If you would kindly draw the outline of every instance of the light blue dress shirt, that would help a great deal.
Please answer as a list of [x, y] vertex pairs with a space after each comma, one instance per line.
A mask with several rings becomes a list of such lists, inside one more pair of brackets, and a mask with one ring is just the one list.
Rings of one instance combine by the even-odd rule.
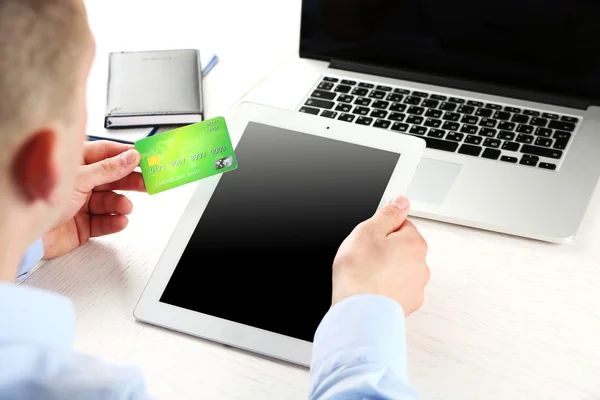
[[[50, 292], [15, 284], [0, 282], [0, 400], [25, 399], [50, 399], [54, 400], [73, 399], [150, 399], [142, 375], [137, 368], [111, 365], [94, 358], [76, 353], [73, 348], [75, 329], [75, 315], [72, 303], [66, 298]], [[309, 400], [411, 400], [418, 399], [416, 392], [408, 385], [407, 377], [404, 314], [401, 307], [394, 300], [374, 295], [361, 295], [349, 298], [332, 307], [319, 326], [314, 340], [309, 393]], [[26, 274], [43, 256], [43, 246], [39, 240], [29, 250], [21, 265], [20, 274]]]

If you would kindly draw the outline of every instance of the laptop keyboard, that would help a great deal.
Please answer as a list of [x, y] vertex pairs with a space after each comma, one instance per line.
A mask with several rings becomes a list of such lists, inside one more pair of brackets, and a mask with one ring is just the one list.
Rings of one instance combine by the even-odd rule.
[[304, 100], [298, 111], [328, 118], [409, 134], [423, 138], [429, 148], [463, 155], [552, 170], [558, 169], [580, 121], [578, 117], [487, 102], [404, 88], [330, 77], [324, 77]]

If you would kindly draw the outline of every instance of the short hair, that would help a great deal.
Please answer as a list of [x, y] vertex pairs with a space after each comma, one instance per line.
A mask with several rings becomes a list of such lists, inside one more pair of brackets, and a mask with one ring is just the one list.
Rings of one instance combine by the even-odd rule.
[[86, 55], [91, 39], [84, 3], [80, 0], [0, 0], [0, 147], [4, 151], [15, 145], [29, 130], [40, 128], [42, 124], [55, 121], [59, 122], [68, 121], [82, 61]]

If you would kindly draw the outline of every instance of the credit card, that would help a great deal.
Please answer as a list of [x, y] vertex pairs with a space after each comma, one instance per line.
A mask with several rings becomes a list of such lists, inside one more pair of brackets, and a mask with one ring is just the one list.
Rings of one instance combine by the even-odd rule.
[[136, 149], [141, 155], [140, 165], [147, 192], [152, 195], [202, 179], [233, 170], [237, 168], [237, 162], [225, 120], [222, 116], [139, 140], [135, 144]]

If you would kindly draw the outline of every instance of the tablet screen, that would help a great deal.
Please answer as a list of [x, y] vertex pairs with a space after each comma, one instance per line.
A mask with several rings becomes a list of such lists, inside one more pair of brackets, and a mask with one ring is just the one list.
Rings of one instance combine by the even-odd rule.
[[165, 303], [310, 342], [323, 316], [328, 312], [331, 302], [332, 264], [340, 244], [359, 223], [371, 217], [379, 205], [399, 158], [399, 154], [250, 122], [236, 149], [238, 168], [222, 176], [160, 300]]

